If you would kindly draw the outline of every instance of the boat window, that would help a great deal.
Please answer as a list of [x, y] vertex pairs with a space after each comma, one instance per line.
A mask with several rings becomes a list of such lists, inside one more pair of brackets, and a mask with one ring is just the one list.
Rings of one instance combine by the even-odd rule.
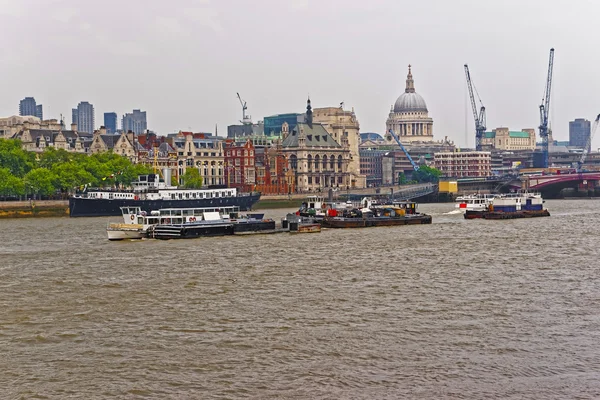
[[186, 193], [186, 198], [189, 199], [190, 198], [190, 194], [188, 193]]
[[174, 200], [175, 200], [175, 194], [173, 194], [175, 193], [171, 194], [171, 199]]

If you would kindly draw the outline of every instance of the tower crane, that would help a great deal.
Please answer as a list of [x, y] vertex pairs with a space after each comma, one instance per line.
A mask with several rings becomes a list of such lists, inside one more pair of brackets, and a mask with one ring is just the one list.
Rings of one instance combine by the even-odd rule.
[[478, 113], [474, 94], [472, 81], [470, 75], [469, 69], [467, 63], [464, 66], [466, 76], [466, 80], [470, 98], [475, 122], [476, 134], [476, 150], [481, 152], [482, 148], [482, 141], [486, 128], [486, 112], [478, 93], [475, 88], [480, 105], [480, 109]]
[[548, 149], [549, 145], [548, 140], [549, 138], [548, 119], [551, 90], [553, 68], [554, 48], [551, 48], [549, 57], [548, 72], [544, 97], [542, 103], [539, 107], [540, 111], [540, 120], [539, 133], [542, 140], [542, 146], [543, 168], [548, 168]]
[[591, 151], [591, 143], [595, 133], [596, 129], [597, 129], [600, 122], [600, 115], [599, 113], [593, 124], [590, 134], [588, 138], [581, 157], [577, 165], [577, 172], [582, 172], [582, 168], [584, 163], [587, 156]]
[[404, 147], [399, 138], [394, 132], [392, 129], [389, 129], [389, 134], [393, 137], [400, 147], [411, 164], [412, 166], [414, 171], [418, 171], [419, 167], [414, 161], [410, 155], [405, 147]]
[[248, 114], [248, 116], [246, 116], [247, 104], [246, 106], [247, 103], [241, 99], [239, 92], [238, 91], [237, 96], [242, 106], [243, 118], [241, 122], [244, 124], [251, 123], [251, 118]]

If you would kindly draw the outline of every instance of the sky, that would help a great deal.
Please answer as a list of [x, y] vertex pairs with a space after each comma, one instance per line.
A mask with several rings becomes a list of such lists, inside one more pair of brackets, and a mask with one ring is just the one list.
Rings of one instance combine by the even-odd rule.
[[[92, 1], [70, 0], [0, 0], [0, 117], [18, 114], [19, 100], [32, 95], [44, 108], [44, 118], [64, 118], [69, 125], [72, 110], [81, 100], [94, 104], [97, 128], [103, 123], [103, 113], [114, 111], [120, 116], [135, 109], [147, 110], [148, 128], [162, 134], [184, 130], [225, 133], [227, 125], [238, 123], [243, 114], [236, 93], [242, 96], [254, 121], [273, 114], [304, 111], [309, 94], [314, 107], [338, 106], [343, 101], [347, 109], [353, 108], [364, 132], [384, 133], [390, 107], [404, 90], [408, 64], [412, 65], [416, 91], [424, 97], [434, 124], [434, 139], [448, 138], [461, 146], [474, 146], [474, 122], [467, 93], [463, 64], [468, 63], [473, 82], [487, 110], [487, 130], [502, 126], [515, 130], [539, 126], [539, 107], [544, 93], [550, 47], [556, 48], [550, 114], [554, 139], [568, 140], [568, 122], [578, 117], [593, 120], [600, 111], [600, 81], [597, 77], [600, 54], [594, 47], [599, 36], [600, 2], [593, 0], [368, 0], [114, 0]], [[600, 147], [600, 135], [594, 139], [594, 148]]]

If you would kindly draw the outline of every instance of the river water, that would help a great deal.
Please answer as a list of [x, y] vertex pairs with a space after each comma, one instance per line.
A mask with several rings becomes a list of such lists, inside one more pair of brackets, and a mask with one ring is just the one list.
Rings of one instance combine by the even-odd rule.
[[[323, 231], [319, 234], [287, 234], [163, 241], [107, 242], [105, 218], [0, 219], [0, 399], [60, 398], [261, 399], [351, 398], [356, 399], [585, 399], [600, 398], [600, 203], [594, 199], [546, 202], [552, 217], [504, 221], [465, 220], [452, 212], [453, 204], [422, 204], [419, 210], [433, 214], [433, 225]], [[280, 218], [288, 210], [272, 210], [266, 215]]]

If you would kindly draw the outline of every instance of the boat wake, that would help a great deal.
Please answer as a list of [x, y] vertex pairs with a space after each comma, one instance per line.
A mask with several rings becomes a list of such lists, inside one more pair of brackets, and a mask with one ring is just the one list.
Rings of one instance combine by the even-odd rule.
[[461, 214], [463, 213], [462, 210], [458, 209], [454, 209], [456, 210], [453, 210], [449, 212], [443, 213], [443, 215], [450, 215]]

